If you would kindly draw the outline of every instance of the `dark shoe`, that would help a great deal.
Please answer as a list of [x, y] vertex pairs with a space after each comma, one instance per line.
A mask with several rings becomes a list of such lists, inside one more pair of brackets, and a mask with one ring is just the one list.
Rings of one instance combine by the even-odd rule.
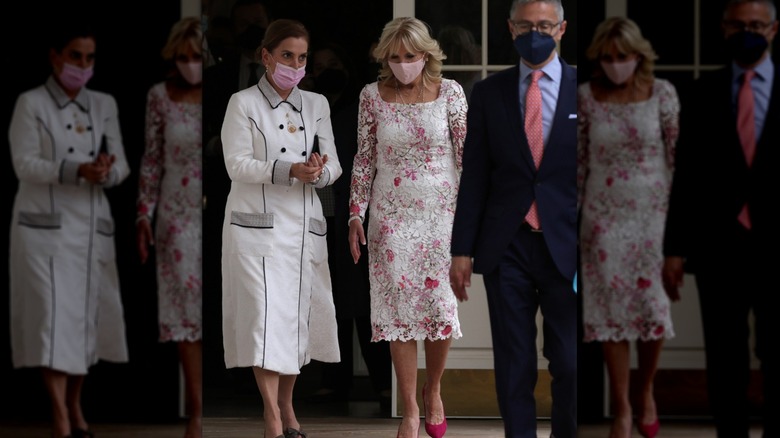
[[91, 431], [77, 428], [75, 428], [71, 430], [71, 434], [72, 438], [95, 438], [95, 434]]
[[297, 437], [307, 438], [307, 434], [301, 431], [289, 427], [284, 430], [284, 438], [299, 438]]

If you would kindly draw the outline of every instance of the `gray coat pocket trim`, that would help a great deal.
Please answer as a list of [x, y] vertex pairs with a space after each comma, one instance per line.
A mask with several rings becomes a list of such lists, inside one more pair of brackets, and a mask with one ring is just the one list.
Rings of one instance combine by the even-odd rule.
[[107, 236], [114, 236], [114, 225], [112, 221], [104, 218], [98, 218], [97, 220], [96, 229], [97, 233]]
[[326, 221], [317, 219], [312, 217], [309, 222], [309, 232], [319, 236], [325, 236], [327, 233], [327, 225]]
[[60, 213], [42, 213], [24, 212], [20, 211], [18, 214], [18, 224], [32, 228], [51, 229], [60, 229], [62, 226], [62, 219]]
[[231, 211], [231, 224], [243, 227], [252, 228], [274, 228], [274, 217], [273, 213], [250, 213], [234, 211]]

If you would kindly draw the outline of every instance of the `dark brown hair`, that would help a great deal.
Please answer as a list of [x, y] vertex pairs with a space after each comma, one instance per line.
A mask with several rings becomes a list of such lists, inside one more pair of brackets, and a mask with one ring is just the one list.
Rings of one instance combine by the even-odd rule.
[[258, 55], [264, 49], [271, 53], [284, 40], [291, 37], [296, 38], [302, 38], [306, 40], [307, 44], [310, 43], [309, 34], [303, 24], [297, 20], [287, 19], [278, 19], [271, 22], [265, 32], [264, 37], [260, 46], [257, 50]]

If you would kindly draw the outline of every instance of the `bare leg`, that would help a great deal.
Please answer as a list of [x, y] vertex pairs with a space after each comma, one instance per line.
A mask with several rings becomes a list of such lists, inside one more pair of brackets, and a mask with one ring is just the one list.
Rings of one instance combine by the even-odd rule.
[[420, 414], [416, 396], [417, 368], [417, 345], [415, 341], [390, 341], [390, 349], [392, 361], [394, 366], [403, 405], [403, 416], [401, 424], [398, 431], [398, 438], [417, 438], [420, 421]]
[[300, 425], [296, 417], [293, 406], [293, 389], [298, 375], [279, 375], [279, 382], [278, 405], [280, 409], [280, 415], [284, 428], [293, 428], [300, 431]]
[[441, 387], [441, 380], [445, 367], [448, 353], [451, 343], [451, 337], [444, 340], [431, 341], [426, 340], [424, 345], [425, 349], [426, 361], [426, 421], [431, 424], [436, 425], [442, 423], [445, 418], [445, 413], [440, 393]]
[[256, 383], [261, 394], [264, 408], [263, 415], [265, 427], [264, 435], [268, 438], [275, 438], [282, 434], [282, 423], [278, 403], [280, 376], [277, 372], [267, 370], [257, 367], [253, 367]]
[[42, 368], [42, 374], [45, 386], [49, 394], [51, 400], [53, 424], [52, 438], [62, 438], [70, 434], [70, 424], [67, 405], [66, 404], [66, 394], [68, 382], [68, 378], [67, 374], [48, 368]]
[[189, 418], [185, 434], [185, 438], [202, 438], [202, 341], [190, 342], [184, 341], [178, 343], [178, 350], [184, 376], [186, 399], [186, 409]]
[[630, 344], [626, 341], [619, 342], [603, 342], [602, 347], [609, 377], [611, 402], [614, 412], [615, 418], [610, 433], [610, 438], [627, 438], [631, 436], [633, 422], [631, 405], [629, 397], [630, 371]]
[[83, 430], [88, 430], [89, 428], [88, 424], [85, 420], [81, 406], [81, 396], [85, 375], [68, 375], [67, 379], [66, 396], [66, 401], [68, 409], [69, 421], [72, 428], [77, 428]]
[[653, 391], [654, 380], [663, 343], [663, 339], [637, 342], [639, 386], [639, 399], [641, 402], [638, 422], [642, 424], [652, 424], [657, 418], [657, 414]]

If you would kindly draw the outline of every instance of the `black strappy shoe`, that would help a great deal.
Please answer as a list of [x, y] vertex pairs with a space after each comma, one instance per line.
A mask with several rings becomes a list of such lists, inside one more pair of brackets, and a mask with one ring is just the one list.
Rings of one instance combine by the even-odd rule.
[[72, 438], [95, 438], [95, 435], [93, 431], [83, 429], [75, 428], [71, 429], [71, 434]]
[[289, 427], [284, 430], [284, 438], [307, 438], [307, 434], [304, 432]]

